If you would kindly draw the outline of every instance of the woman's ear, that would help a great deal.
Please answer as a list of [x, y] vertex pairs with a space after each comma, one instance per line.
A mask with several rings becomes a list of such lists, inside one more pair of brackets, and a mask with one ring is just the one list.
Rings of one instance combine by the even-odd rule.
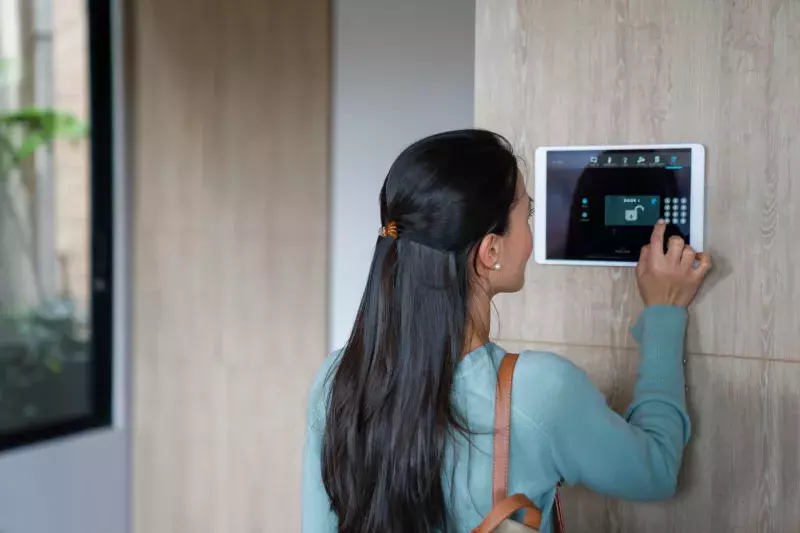
[[478, 247], [476, 254], [478, 265], [488, 270], [494, 270], [498, 264], [501, 250], [502, 239], [498, 235], [492, 234], [487, 234], [481, 241]]

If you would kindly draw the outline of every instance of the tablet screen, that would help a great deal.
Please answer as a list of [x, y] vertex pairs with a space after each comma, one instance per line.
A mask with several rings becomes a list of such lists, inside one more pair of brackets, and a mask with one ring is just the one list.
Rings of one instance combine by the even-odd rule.
[[546, 252], [548, 260], [623, 261], [637, 261], [641, 247], [648, 243], [653, 226], [660, 217], [668, 221], [668, 236], [679, 235], [689, 242], [690, 229], [691, 175], [691, 148], [682, 149], [648, 150], [547, 151], [547, 219]]

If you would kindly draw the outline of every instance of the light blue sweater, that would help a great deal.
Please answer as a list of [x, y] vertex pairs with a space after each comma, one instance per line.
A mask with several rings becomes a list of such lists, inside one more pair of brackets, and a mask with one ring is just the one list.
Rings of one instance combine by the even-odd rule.
[[[650, 307], [644, 311], [631, 333], [641, 346], [641, 359], [632, 403], [623, 417], [611, 410], [583, 370], [557, 354], [523, 351], [516, 367], [513, 383], [509, 485], [510, 493], [525, 493], [543, 510], [542, 532], [550, 531], [555, 488], [560, 479], [569, 485], [583, 485], [599, 493], [630, 500], [663, 500], [674, 493], [683, 451], [691, 430], [686, 410], [683, 353], [687, 311], [676, 307]], [[450, 503], [451, 531], [470, 532], [491, 508], [492, 436], [496, 371], [505, 351], [493, 342], [466, 355], [457, 368], [453, 393], [454, 402], [475, 433], [472, 447], [461, 437], [452, 449], [443, 474]], [[338, 356], [329, 356], [317, 374], [310, 394], [303, 471], [303, 533], [336, 533], [337, 527], [320, 475], [320, 449], [324, 427], [327, 393], [326, 375]]]

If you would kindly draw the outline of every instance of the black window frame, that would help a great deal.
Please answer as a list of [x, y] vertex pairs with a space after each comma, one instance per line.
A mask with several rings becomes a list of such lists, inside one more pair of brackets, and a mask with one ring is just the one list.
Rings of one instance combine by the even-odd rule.
[[43, 442], [94, 429], [111, 426], [113, 409], [113, 311], [114, 281], [113, 277], [114, 189], [114, 130], [113, 21], [112, 0], [86, 0], [89, 65], [90, 212], [91, 300], [91, 335], [89, 346], [91, 357], [91, 412], [86, 415], [35, 426], [11, 433], [0, 434], [0, 451]]

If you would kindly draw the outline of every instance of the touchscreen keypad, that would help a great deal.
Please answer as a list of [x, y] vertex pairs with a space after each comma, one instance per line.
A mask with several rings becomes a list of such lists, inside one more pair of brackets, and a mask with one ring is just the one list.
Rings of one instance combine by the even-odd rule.
[[665, 197], [663, 203], [663, 216], [666, 222], [668, 223], [684, 225], [688, 223], [689, 213], [689, 203], [687, 197]]

